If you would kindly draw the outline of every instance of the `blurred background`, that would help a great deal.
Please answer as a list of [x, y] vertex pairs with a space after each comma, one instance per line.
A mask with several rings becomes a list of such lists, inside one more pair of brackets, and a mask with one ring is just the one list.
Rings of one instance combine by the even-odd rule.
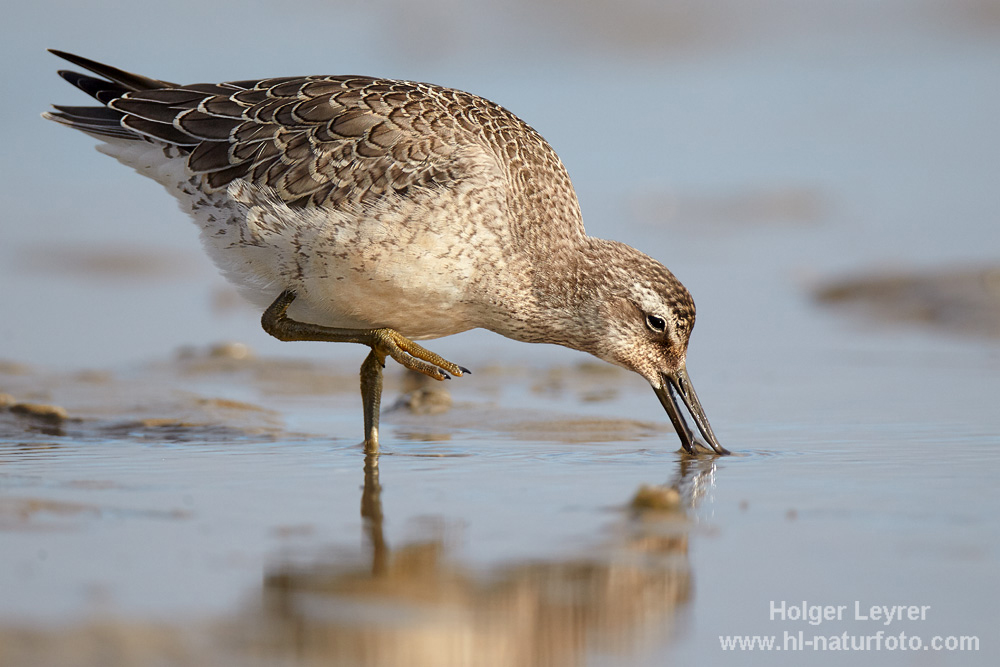
[[[847, 275], [992, 267], [1000, 235], [1000, 144], [997, 69], [1000, 4], [992, 0], [754, 1], [500, 2], [444, 0], [425, 2], [107, 2], [44, 2], [7, 8], [3, 26], [6, 86], [17, 93], [2, 110], [5, 134], [2, 236], [0, 349], [5, 357], [29, 363], [87, 366], [145, 359], [191, 341], [242, 339], [275, 354], [289, 351], [254, 329], [257, 314], [245, 309], [201, 253], [195, 229], [160, 188], [92, 150], [95, 140], [42, 121], [37, 115], [52, 103], [83, 104], [88, 99], [54, 74], [66, 64], [43, 50], [55, 47], [168, 81], [193, 82], [298, 74], [357, 73], [434, 82], [475, 92], [511, 109], [550, 140], [574, 178], [589, 233], [630, 242], [669, 265], [690, 287], [700, 304], [698, 343], [704, 329], [754, 328], [758, 337], [779, 339], [783, 313], [774, 312], [764, 288], [741, 275], [741, 259], [781, 270], [781, 280], [807, 300], [812, 289]], [[485, 339], [466, 336], [441, 343], [463, 351]], [[345, 351], [312, 344], [305, 354], [343, 355]], [[738, 305], [754, 303], [769, 316], [751, 319]], [[491, 335], [490, 348], [512, 349]]]
[[[230, 647], [329, 664], [393, 664], [395, 653], [372, 659], [371, 645], [392, 646], [417, 665], [415, 646], [426, 648], [427, 664], [467, 664], [468, 646], [507, 664], [667, 664], [745, 664], [719, 648], [719, 633], [777, 633], [803, 628], [768, 619], [769, 601], [932, 605], [931, 621], [906, 631], [983, 636], [983, 650], [961, 656], [865, 653], [858, 664], [995, 664], [996, 650], [986, 644], [1000, 615], [996, 478], [1000, 421], [1000, 0], [465, 0], [77, 2], [38, 1], [5, 7], [0, 32], [5, 90], [0, 198], [0, 392], [64, 404], [83, 421], [55, 432], [3, 421], [0, 479], [0, 618], [39, 625], [27, 635], [0, 631], [11, 665], [45, 644], [72, 657], [80, 644], [52, 642], [44, 623], [92, 618], [167, 619], [183, 628], [179, 636], [152, 622], [135, 664], [182, 644], [201, 660], [188, 618], [210, 617], [211, 644], [236, 665]], [[310, 74], [363, 74], [428, 81], [474, 92], [509, 108], [541, 133], [559, 153], [575, 183], [589, 233], [630, 243], [670, 266], [699, 303], [687, 365], [721, 442], [738, 455], [697, 464], [677, 454], [669, 424], [642, 379], [588, 367], [580, 354], [473, 331], [432, 343], [431, 349], [477, 372], [451, 384], [456, 409], [426, 420], [394, 411], [385, 421], [384, 493], [370, 470], [362, 482], [355, 377], [365, 351], [356, 346], [278, 343], [259, 329], [259, 313], [243, 304], [201, 251], [195, 227], [161, 188], [93, 150], [94, 140], [39, 118], [50, 104], [85, 104], [86, 98], [54, 74], [67, 65], [44, 49], [57, 48], [156, 78], [185, 83]], [[199, 349], [231, 340], [255, 350], [259, 365], [194, 370]], [[132, 625], [71, 626], [86, 646], [131, 646]], [[370, 595], [382, 602], [369, 629], [391, 617], [404, 627], [399, 643], [356, 631]], [[406, 612], [433, 619], [430, 633], [454, 641], [453, 663], [401, 620]], [[665, 493], [652, 520], [635, 488], [647, 482]], [[829, 632], [878, 630], [874, 626], [836, 625]], [[311, 360], [304, 366], [269, 366], [293, 358]], [[830, 652], [809, 662], [843, 664]]]

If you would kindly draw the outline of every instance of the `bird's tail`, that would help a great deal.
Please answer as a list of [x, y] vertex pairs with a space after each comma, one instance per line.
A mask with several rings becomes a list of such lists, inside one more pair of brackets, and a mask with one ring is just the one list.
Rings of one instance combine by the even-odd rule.
[[104, 78], [100, 78], [68, 70], [59, 70], [58, 74], [67, 81], [100, 102], [102, 106], [75, 106], [53, 105], [55, 111], [42, 113], [43, 117], [68, 126], [94, 136], [134, 140], [144, 138], [121, 125], [124, 114], [105, 105], [129, 92], [171, 87], [175, 84], [131, 73], [88, 59], [61, 51], [50, 49], [51, 53]]

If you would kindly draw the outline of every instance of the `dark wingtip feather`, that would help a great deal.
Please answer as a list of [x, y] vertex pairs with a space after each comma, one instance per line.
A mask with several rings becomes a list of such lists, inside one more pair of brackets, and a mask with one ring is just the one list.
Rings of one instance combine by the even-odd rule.
[[109, 80], [125, 88], [126, 91], [134, 91], [168, 87], [173, 87], [175, 84], [132, 73], [79, 56], [55, 49], [48, 49], [49, 52], [63, 59]]
[[69, 113], [61, 111], [46, 112], [41, 115], [44, 118], [97, 137], [109, 137], [113, 138], [134, 140], [138, 137], [124, 128], [118, 123], [103, 119], [86, 117], [75, 113]]
[[84, 119], [105, 121], [112, 122], [117, 125], [123, 114], [107, 107], [52, 105], [55, 110], [69, 117]]
[[129, 92], [127, 88], [119, 84], [69, 70], [58, 70], [58, 74], [69, 83], [104, 104]]

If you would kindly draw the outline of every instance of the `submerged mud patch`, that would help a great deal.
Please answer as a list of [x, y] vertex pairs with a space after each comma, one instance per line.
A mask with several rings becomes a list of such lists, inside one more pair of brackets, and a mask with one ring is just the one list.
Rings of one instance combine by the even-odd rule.
[[943, 328], [959, 334], [1000, 338], [1000, 265], [970, 269], [945, 269], [934, 271], [863, 276], [833, 281], [816, 290], [816, 298], [820, 303], [847, 309], [877, 321], [888, 322], [902, 322]]

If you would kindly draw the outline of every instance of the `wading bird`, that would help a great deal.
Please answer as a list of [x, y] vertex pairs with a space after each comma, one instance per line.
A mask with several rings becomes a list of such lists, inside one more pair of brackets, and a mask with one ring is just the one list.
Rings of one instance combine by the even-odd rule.
[[437, 380], [470, 372], [414, 343], [481, 327], [522, 342], [560, 344], [637, 372], [649, 382], [669, 416], [685, 450], [693, 454], [700, 445], [682, 415], [678, 398], [684, 403], [712, 452], [728, 454], [716, 439], [686, 371], [686, 350], [695, 319], [694, 302], [685, 287], [660, 263], [626, 244], [587, 236], [570, 178], [556, 153], [538, 133], [506, 109], [475, 95], [429, 84], [358, 76], [309, 76], [180, 85], [137, 75], [69, 53], [52, 53], [98, 76], [60, 70], [59, 75], [98, 101], [97, 106], [58, 106], [44, 116], [102, 140], [98, 149], [162, 184], [198, 224], [206, 250], [225, 276], [263, 310], [262, 328], [278, 339], [361, 343], [372, 349], [360, 368], [366, 450], [376, 453], [383, 369], [386, 357]]

